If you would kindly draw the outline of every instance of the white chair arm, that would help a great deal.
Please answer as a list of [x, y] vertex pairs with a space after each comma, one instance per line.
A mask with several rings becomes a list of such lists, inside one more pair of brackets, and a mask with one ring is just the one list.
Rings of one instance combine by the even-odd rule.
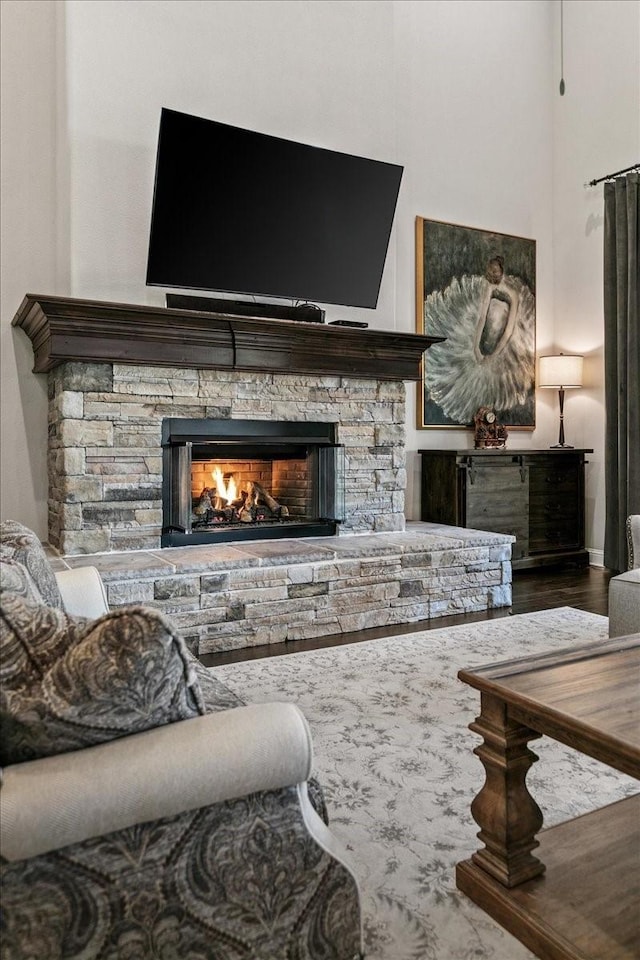
[[55, 574], [62, 598], [65, 611], [72, 616], [79, 616], [96, 619], [109, 611], [109, 607], [103, 582], [97, 569], [93, 565], [60, 571]]
[[77, 751], [5, 767], [0, 798], [2, 817], [0, 852], [8, 861], [22, 860], [121, 829], [264, 790], [272, 790], [305, 782], [310, 775], [312, 762], [311, 734], [304, 716], [294, 704], [272, 703], [240, 707], [178, 722]]

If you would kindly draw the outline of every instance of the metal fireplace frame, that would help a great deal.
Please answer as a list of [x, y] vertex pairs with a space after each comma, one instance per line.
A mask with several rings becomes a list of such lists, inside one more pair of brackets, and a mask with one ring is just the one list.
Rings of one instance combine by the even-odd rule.
[[[162, 423], [163, 478], [162, 496], [163, 518], [161, 547], [230, 543], [248, 540], [333, 536], [344, 518], [344, 445], [336, 443], [337, 425], [333, 423], [259, 420], [165, 418]], [[295, 520], [253, 523], [244, 528], [236, 526], [211, 530], [191, 530], [191, 469], [193, 449], [205, 447], [211, 459], [233, 459], [234, 453], [241, 453], [242, 457], [263, 459], [270, 448], [285, 457], [306, 456], [312, 473], [313, 517], [309, 520]]]

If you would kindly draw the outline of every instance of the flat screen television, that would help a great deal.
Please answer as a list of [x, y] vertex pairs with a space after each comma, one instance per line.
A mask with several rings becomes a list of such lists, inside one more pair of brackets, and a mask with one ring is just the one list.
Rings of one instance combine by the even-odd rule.
[[299, 143], [164, 108], [161, 113], [147, 270], [147, 285], [376, 308], [403, 168], [392, 164]]

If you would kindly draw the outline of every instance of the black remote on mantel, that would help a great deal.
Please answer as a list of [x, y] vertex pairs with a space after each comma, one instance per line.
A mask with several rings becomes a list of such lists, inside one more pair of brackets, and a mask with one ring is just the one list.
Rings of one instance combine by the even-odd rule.
[[341, 320], [337, 320], [335, 321], [330, 321], [328, 325], [332, 325], [348, 327], [355, 328], [368, 328], [368, 323], [359, 321]]

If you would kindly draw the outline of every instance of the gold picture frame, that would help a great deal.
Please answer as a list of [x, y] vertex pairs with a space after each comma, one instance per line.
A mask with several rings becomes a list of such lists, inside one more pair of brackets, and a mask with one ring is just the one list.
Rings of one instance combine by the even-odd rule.
[[472, 429], [474, 413], [485, 405], [495, 410], [499, 420], [511, 429], [533, 430], [535, 426], [536, 240], [416, 216], [416, 329], [418, 333], [446, 338], [442, 343], [434, 344], [423, 358], [421, 380], [418, 384], [417, 429]]

